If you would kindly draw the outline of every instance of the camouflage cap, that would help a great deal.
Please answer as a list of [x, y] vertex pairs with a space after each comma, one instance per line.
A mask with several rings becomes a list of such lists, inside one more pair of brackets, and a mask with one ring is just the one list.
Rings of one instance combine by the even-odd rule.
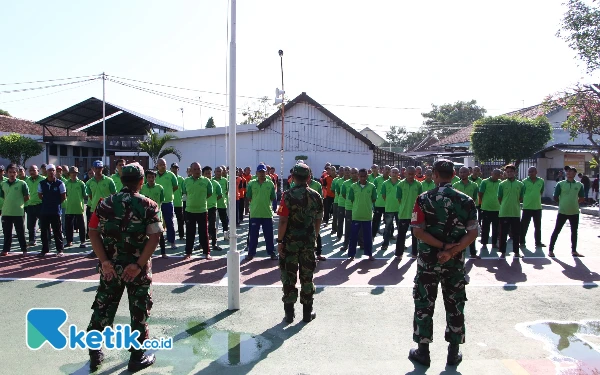
[[126, 165], [122, 168], [122, 172], [121, 177], [127, 177], [140, 178], [144, 177], [144, 169], [139, 163], [135, 162]]
[[300, 163], [294, 166], [292, 170], [292, 174], [297, 176], [300, 177], [309, 177], [310, 173], [310, 168], [306, 164]]
[[452, 161], [444, 159], [440, 159], [433, 164], [434, 170], [438, 171], [442, 171], [453, 172], [454, 170], [454, 164]]

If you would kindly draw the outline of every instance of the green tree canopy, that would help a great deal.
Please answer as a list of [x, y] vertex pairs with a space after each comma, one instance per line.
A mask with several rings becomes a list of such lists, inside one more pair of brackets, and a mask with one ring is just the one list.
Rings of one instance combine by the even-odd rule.
[[477, 105], [476, 99], [467, 102], [463, 101], [458, 101], [452, 104], [451, 103], [439, 105], [432, 104], [432, 111], [420, 114], [426, 119], [423, 124], [430, 133], [436, 135], [440, 140], [454, 133], [464, 127], [469, 126], [475, 121], [485, 116], [486, 110], [482, 107]]
[[390, 147], [394, 150], [391, 151], [403, 152], [412, 147], [416, 145], [426, 138], [428, 134], [427, 130], [422, 128], [415, 132], [408, 132], [405, 127], [399, 126], [391, 126], [389, 131], [387, 131], [385, 135], [386, 141], [380, 147]]
[[592, 0], [592, 3], [586, 4], [586, 0], [568, 0], [565, 4], [569, 8], [564, 15], [561, 25], [561, 29], [557, 32], [557, 36], [567, 41], [570, 48], [574, 50], [586, 66], [589, 73], [600, 68], [600, 5], [598, 0]]
[[239, 124], [259, 124], [270, 116], [268, 110], [272, 109], [270, 104], [268, 104], [269, 99], [266, 95], [256, 101], [250, 104], [246, 104], [245, 108], [242, 111], [242, 115], [246, 118]]
[[9, 112], [4, 110], [0, 109], [0, 115], [11, 117], [12, 117]]
[[216, 125], [215, 125], [213, 117], [211, 116], [208, 120], [205, 126], [205, 128], [216, 128]]
[[471, 138], [471, 144], [475, 155], [480, 161], [501, 160], [507, 164], [514, 162], [517, 167], [523, 159], [531, 157], [537, 152], [541, 150], [552, 137], [552, 128], [547, 118], [542, 116], [535, 119], [531, 119], [503, 115], [494, 117], [486, 117], [474, 122], [474, 129]]
[[21, 135], [17, 133], [12, 133], [0, 137], [0, 157], [7, 159], [16, 164], [25, 166], [26, 161], [32, 157], [39, 155], [44, 150], [43, 146], [33, 139]]
[[165, 134], [161, 135], [157, 133], [148, 132], [148, 138], [145, 140], [139, 143], [140, 150], [147, 153], [153, 162], [153, 166], [157, 164], [158, 159], [162, 158], [167, 155], [172, 154], [176, 156], [180, 162], [181, 158], [181, 154], [179, 150], [172, 146], [165, 147], [166, 143], [171, 140], [177, 139], [176, 135], [169, 134]]

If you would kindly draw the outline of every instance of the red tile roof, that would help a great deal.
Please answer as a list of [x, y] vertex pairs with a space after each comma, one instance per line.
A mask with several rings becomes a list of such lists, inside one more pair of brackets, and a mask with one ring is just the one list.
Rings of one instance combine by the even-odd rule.
[[[15, 133], [33, 135], [43, 135], [43, 127], [36, 123], [28, 120], [20, 119], [12, 117], [0, 115], [0, 132]], [[56, 136], [67, 136], [67, 130], [53, 127], [48, 127], [46, 131], [46, 135], [49, 136], [53, 135]]]
[[471, 134], [473, 130], [473, 126], [469, 125], [445, 138], [444, 138], [429, 147], [440, 147], [445, 145], [452, 144], [470, 142]]

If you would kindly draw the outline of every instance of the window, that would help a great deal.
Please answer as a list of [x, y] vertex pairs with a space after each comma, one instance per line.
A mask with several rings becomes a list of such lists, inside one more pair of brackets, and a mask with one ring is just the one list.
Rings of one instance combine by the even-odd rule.
[[56, 156], [57, 156], [57, 145], [53, 144], [51, 144], [49, 148], [49, 155]]
[[81, 154], [82, 157], [88, 157], [88, 149], [86, 148], [82, 148], [81, 151], [82, 151]]
[[74, 146], [73, 149], [73, 156], [81, 156], [81, 151], [80, 147]]
[[66, 145], [60, 145], [60, 156], [67, 156], [68, 154], [68, 150]]

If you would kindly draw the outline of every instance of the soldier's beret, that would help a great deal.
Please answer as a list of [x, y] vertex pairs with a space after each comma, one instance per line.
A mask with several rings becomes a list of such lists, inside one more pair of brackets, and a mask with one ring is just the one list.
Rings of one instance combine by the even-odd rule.
[[292, 170], [292, 174], [297, 176], [300, 177], [309, 177], [310, 173], [310, 168], [305, 164], [301, 163], [295, 165]]
[[144, 177], [144, 169], [139, 163], [135, 162], [125, 165], [122, 169], [122, 177], [127, 177], [140, 178]]
[[452, 161], [444, 159], [440, 159], [433, 164], [434, 170], [441, 171], [453, 172], [454, 170], [454, 164]]

